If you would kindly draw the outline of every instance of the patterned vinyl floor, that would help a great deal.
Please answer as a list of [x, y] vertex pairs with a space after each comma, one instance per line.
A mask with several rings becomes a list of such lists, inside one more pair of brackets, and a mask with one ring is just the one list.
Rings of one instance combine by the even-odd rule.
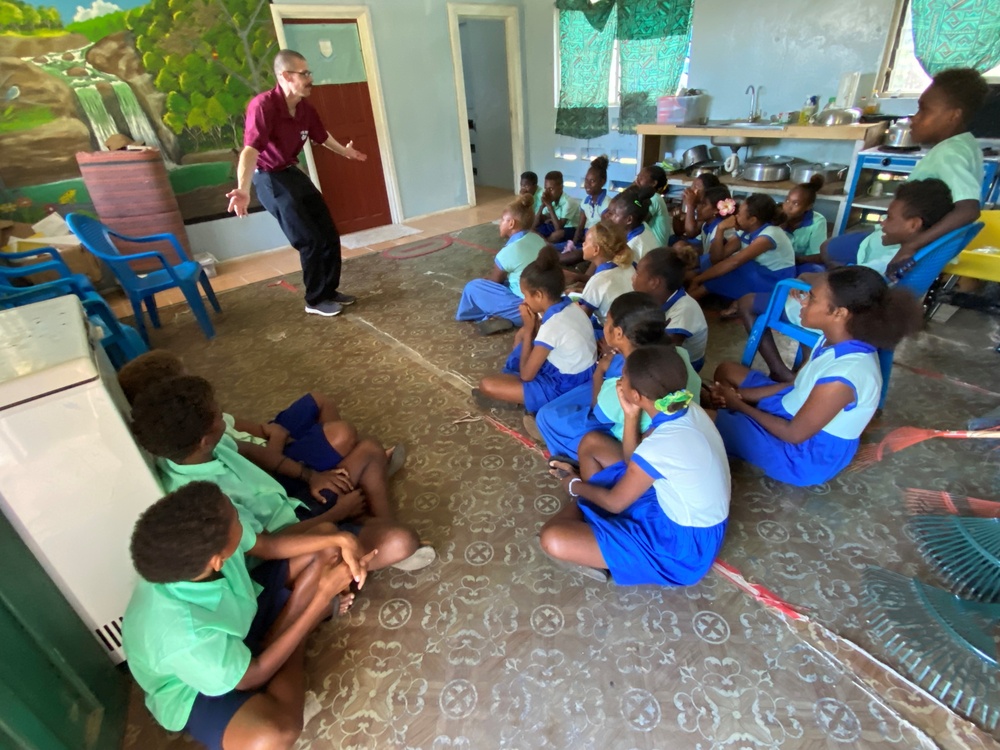
[[[452, 321], [463, 282], [488, 270], [499, 241], [492, 225], [460, 232], [407, 257], [368, 256], [346, 262], [344, 288], [361, 299], [338, 319], [317, 319], [303, 315], [299, 273], [225, 293], [216, 339], [206, 342], [188, 312], [175, 307], [153, 342], [182, 356], [189, 369], [211, 379], [227, 412], [265, 420], [305, 391], [319, 390], [337, 399], [345, 416], [385, 443], [406, 442], [410, 459], [392, 485], [400, 515], [436, 546], [441, 560], [420, 573], [384, 571], [372, 576], [349, 616], [321, 627], [309, 640], [307, 677], [323, 708], [307, 725], [299, 747], [446, 750], [505, 748], [600, 750], [996, 747], [990, 737], [916, 692], [850, 644], [881, 657], [867, 635], [858, 596], [861, 571], [872, 563], [935, 582], [903, 528], [907, 515], [901, 489], [915, 487], [999, 499], [997, 443], [938, 439], [904, 450], [863, 471], [848, 471], [829, 484], [802, 490], [774, 483], [746, 465], [734, 465], [730, 529], [721, 558], [807, 615], [811, 622], [790, 622], [713, 572], [699, 585], [686, 590], [600, 585], [556, 567], [540, 552], [536, 533], [565, 498], [545, 472], [542, 452], [509, 432], [522, 432], [520, 411], [503, 409], [489, 415], [477, 410], [468, 391], [481, 376], [498, 369], [511, 344], [511, 336], [477, 337], [470, 326]], [[1000, 383], [995, 353], [997, 320], [963, 311], [899, 349], [886, 416], [870, 427], [867, 442], [901, 425], [953, 429], [996, 406]], [[157, 728], [135, 692], [125, 748], [147, 750], [192, 747], [187, 740]], [[738, 323], [722, 323], [712, 314], [707, 375], [722, 358], [738, 358], [745, 337]]]

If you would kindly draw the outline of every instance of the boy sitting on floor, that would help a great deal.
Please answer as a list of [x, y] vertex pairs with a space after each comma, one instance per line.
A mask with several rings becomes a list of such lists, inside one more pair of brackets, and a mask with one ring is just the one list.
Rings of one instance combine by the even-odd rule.
[[428, 566], [436, 556], [432, 547], [420, 547], [416, 532], [395, 520], [388, 501], [385, 453], [380, 450], [354, 451], [337, 467], [346, 470], [346, 477], [340, 477], [339, 496], [332, 508], [318, 502], [307, 504], [288, 496], [283, 487], [264, 471], [239, 454], [235, 441], [225, 434], [225, 425], [211, 385], [205, 379], [194, 376], [180, 376], [152, 383], [138, 394], [132, 409], [133, 431], [141, 446], [158, 458], [157, 467], [164, 489], [172, 491], [193, 481], [204, 480], [215, 482], [240, 507], [254, 519], [255, 531], [276, 532], [304, 519], [306, 527], [319, 521], [341, 524], [347, 519], [356, 517], [357, 523], [343, 524], [344, 528], [357, 534], [365, 550], [381, 550], [374, 567], [392, 566], [405, 570], [415, 570]]
[[[313, 501], [325, 503], [329, 493], [335, 494], [346, 486], [342, 481], [344, 471], [334, 471], [352, 451], [370, 452], [383, 449], [375, 440], [366, 439], [359, 442], [356, 428], [349, 422], [342, 420], [332, 399], [315, 391], [299, 398], [268, 423], [255, 423], [224, 412], [225, 433], [235, 441], [240, 454], [274, 476], [290, 496], [300, 499], [308, 504]], [[118, 373], [118, 381], [129, 403], [133, 404], [138, 393], [156, 381], [188, 374], [180, 358], [167, 350], [155, 349], [140, 355], [123, 366]], [[406, 452], [401, 444], [385, 452], [388, 459], [388, 475], [392, 476], [404, 465]]]
[[[329, 546], [331, 525], [308, 533], [277, 536], [258, 535], [219, 488], [210, 482], [192, 482], [156, 502], [139, 517], [132, 536], [131, 553], [139, 578], [123, 619], [123, 645], [132, 675], [146, 693], [145, 703], [158, 722], [169, 731], [184, 731], [210, 749], [292, 748], [303, 728], [305, 695], [304, 656], [306, 636], [323, 620], [340, 611], [337, 595], [354, 581], [362, 587], [373, 552], [363, 558], [351, 534], [338, 534], [339, 552]], [[248, 554], [265, 561], [249, 573], [245, 559]]]

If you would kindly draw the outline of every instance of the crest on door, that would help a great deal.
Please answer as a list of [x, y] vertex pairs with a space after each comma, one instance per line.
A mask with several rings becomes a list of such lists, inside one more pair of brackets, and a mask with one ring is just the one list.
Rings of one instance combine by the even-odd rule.
[[319, 51], [324, 58], [329, 58], [333, 56], [333, 44], [331, 40], [327, 39], [321, 39], [318, 43]]

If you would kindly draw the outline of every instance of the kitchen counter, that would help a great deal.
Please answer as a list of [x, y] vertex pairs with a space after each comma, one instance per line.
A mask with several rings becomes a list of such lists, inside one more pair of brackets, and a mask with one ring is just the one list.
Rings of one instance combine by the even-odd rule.
[[831, 126], [809, 125], [788, 125], [774, 124], [769, 126], [739, 127], [727, 127], [723, 124], [702, 126], [696, 125], [680, 125], [644, 124], [637, 126], [637, 132], [640, 136], [695, 137], [744, 137], [750, 139], [768, 139], [858, 141], [864, 142], [864, 149], [879, 144], [886, 128], [886, 122]]

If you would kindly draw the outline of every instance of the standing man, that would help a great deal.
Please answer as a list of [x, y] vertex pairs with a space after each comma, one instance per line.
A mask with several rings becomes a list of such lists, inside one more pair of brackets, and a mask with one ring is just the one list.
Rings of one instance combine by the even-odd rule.
[[348, 159], [363, 161], [368, 157], [353, 148], [351, 142], [344, 146], [334, 139], [324, 127], [315, 109], [305, 100], [312, 91], [312, 74], [303, 55], [291, 50], [280, 50], [273, 61], [277, 87], [253, 98], [247, 107], [244, 146], [239, 159], [237, 188], [228, 193], [229, 202], [228, 211], [240, 217], [246, 216], [250, 198], [251, 178], [261, 203], [277, 220], [288, 240], [300, 253], [305, 289], [305, 312], [328, 317], [338, 315], [345, 306], [355, 302], [357, 298], [338, 292], [341, 273], [341, 247], [339, 235], [322, 196], [308, 176], [297, 167], [297, 158], [307, 138]]

